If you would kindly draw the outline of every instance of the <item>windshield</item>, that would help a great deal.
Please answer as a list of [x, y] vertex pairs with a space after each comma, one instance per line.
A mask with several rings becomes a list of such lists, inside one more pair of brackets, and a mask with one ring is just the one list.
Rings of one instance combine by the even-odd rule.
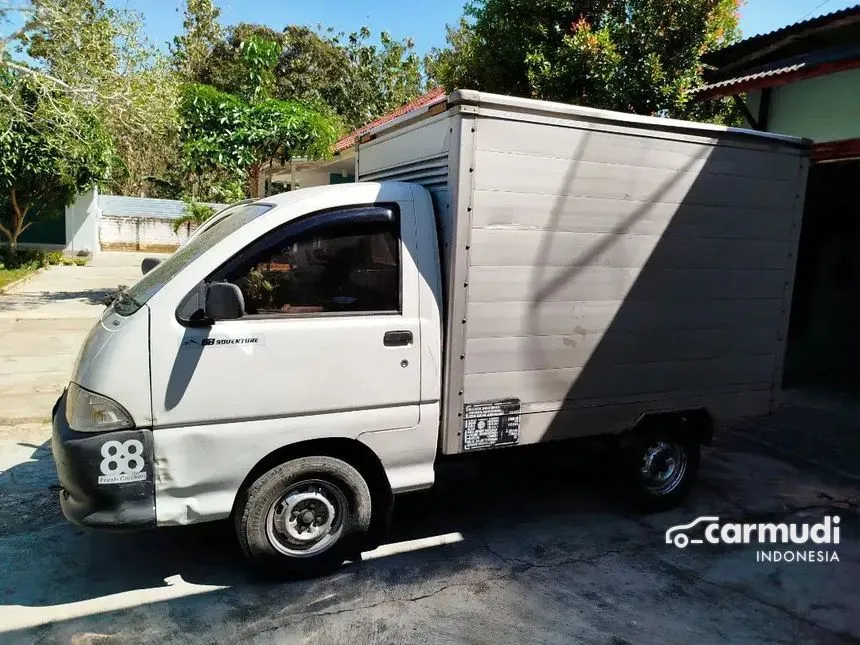
[[253, 203], [245, 205], [242, 209], [223, 219], [223, 225], [211, 227], [194, 238], [153, 269], [134, 285], [118, 295], [113, 305], [115, 313], [128, 317], [137, 311], [171, 279], [210, 248], [244, 225], [271, 209], [274, 206], [267, 204]]
[[215, 227], [222, 223], [228, 217], [235, 213], [240, 211], [251, 202], [247, 201], [242, 201], [224, 208], [216, 213], [209, 219], [203, 222], [191, 235], [188, 239], [189, 241], [194, 238], [202, 235], [205, 231]]

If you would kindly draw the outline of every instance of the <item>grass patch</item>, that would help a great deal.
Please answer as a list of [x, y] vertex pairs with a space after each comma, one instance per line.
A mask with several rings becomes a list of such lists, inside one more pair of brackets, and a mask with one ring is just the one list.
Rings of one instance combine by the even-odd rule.
[[67, 256], [61, 251], [53, 251], [47, 252], [36, 249], [19, 249], [14, 252], [7, 247], [0, 247], [0, 288], [25, 276], [41, 268], [55, 265], [68, 266], [85, 266], [91, 258], [91, 253], [79, 253], [74, 257]]
[[28, 264], [22, 267], [13, 269], [0, 269], [0, 292], [8, 285], [38, 270], [39, 266], [37, 265]]

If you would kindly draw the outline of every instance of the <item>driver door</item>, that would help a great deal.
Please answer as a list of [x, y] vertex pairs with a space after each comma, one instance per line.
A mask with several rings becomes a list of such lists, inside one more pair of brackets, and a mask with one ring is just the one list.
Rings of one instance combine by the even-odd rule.
[[202, 322], [200, 310], [186, 320], [153, 322], [152, 355], [153, 413], [157, 426], [178, 426], [316, 415], [357, 410], [385, 410], [378, 429], [413, 427], [418, 421], [420, 394], [420, 331], [418, 313], [418, 270], [415, 264], [417, 236], [412, 204], [348, 208], [307, 216], [278, 227], [235, 255], [205, 280], [233, 282], [244, 295], [246, 315], [238, 320]]

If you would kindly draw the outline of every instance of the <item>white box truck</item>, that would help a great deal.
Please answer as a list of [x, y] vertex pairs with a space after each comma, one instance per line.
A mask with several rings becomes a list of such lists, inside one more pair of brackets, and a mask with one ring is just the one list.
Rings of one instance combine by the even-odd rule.
[[459, 454], [589, 436], [604, 436], [617, 451], [618, 472], [635, 500], [649, 508], [668, 508], [683, 499], [697, 475], [700, 444], [710, 441], [714, 419], [768, 413], [779, 390], [808, 157], [808, 142], [784, 136], [462, 91], [363, 136], [357, 150], [357, 183], [298, 190], [246, 203], [151, 270], [109, 306], [83, 346], [68, 387], [55, 406], [53, 443], [65, 516], [83, 526], [139, 528], [232, 519], [244, 554], [264, 569], [306, 574], [330, 570], [381, 538], [396, 494], [431, 487], [437, 462]]

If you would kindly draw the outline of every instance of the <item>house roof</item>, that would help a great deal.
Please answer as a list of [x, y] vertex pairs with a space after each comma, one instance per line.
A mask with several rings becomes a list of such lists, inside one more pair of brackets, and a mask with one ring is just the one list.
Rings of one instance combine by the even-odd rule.
[[750, 37], [721, 49], [706, 53], [702, 57], [702, 63], [719, 68], [740, 60], [749, 55], [760, 54], [773, 47], [781, 48], [793, 41], [811, 34], [813, 32], [825, 30], [860, 21], [860, 4], [792, 24], [770, 32]]
[[734, 89], [738, 86], [747, 86], [751, 83], [771, 77], [785, 76], [802, 69], [806, 66], [802, 62], [797, 64], [778, 67], [764, 71], [735, 77], [702, 86], [696, 89], [696, 93], [713, 93], [718, 90], [729, 89]]
[[445, 91], [443, 87], [438, 87], [387, 114], [380, 117], [357, 129], [336, 142], [334, 148], [335, 153], [345, 150], [354, 146], [358, 138], [363, 134], [379, 126], [389, 122], [415, 109], [429, 105], [445, 95]]
[[754, 36], [719, 50], [702, 55], [702, 62], [707, 66], [704, 75], [705, 85], [695, 90], [700, 98], [733, 94], [754, 89], [764, 88], [853, 68], [860, 67], [860, 4], [851, 7], [790, 25], [768, 33]]
[[850, 47], [840, 47], [817, 52], [811, 52], [788, 59], [778, 60], [770, 64], [744, 70], [747, 73], [740, 73], [699, 87], [696, 91], [701, 97], [733, 94], [763, 87], [771, 87], [829, 73], [860, 67], [860, 46], [855, 45]]

